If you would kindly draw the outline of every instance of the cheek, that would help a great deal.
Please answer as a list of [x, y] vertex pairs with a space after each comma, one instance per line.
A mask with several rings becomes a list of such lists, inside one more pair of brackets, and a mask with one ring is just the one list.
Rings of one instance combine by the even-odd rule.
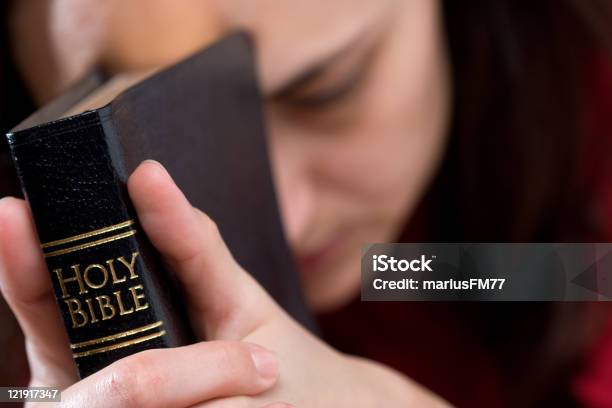
[[351, 124], [336, 135], [318, 155], [317, 159], [320, 176], [343, 192], [347, 202], [358, 203], [360, 212], [367, 212], [369, 217], [375, 214], [381, 219], [396, 223], [408, 215], [415, 206], [439, 165], [446, 142], [449, 118], [450, 90], [447, 57], [435, 9], [420, 11], [419, 21], [397, 22], [398, 29], [391, 33], [372, 70]]
[[373, 117], [368, 125], [377, 129], [375, 133], [361, 133], [355, 136], [361, 138], [348, 145], [328, 150], [317, 159], [318, 179], [325, 180], [324, 185], [333, 188], [333, 194], [342, 212], [368, 221], [389, 223], [400, 223], [416, 204], [426, 183], [430, 178], [438, 162], [439, 143], [433, 143], [433, 138], [423, 141], [422, 137], [431, 136], [415, 133], [411, 134], [406, 126], [401, 123], [377, 123]]

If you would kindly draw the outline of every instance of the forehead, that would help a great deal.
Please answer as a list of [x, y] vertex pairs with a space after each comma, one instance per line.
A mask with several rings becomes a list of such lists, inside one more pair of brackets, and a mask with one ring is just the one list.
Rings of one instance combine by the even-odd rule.
[[255, 39], [259, 74], [264, 92], [274, 89], [310, 62], [332, 53], [378, 24], [391, 12], [392, 4], [402, 4], [396, 0], [164, 0], [99, 1], [95, 0], [17, 0], [13, 3], [12, 28], [13, 45], [18, 64], [30, 86], [43, 100], [77, 80], [96, 64], [101, 63], [115, 71], [153, 68], [171, 63], [195, 51], [216, 37], [230, 30], [241, 28], [251, 32]]
[[257, 46], [258, 60], [263, 88], [274, 89], [279, 83], [283, 83], [311, 59], [324, 57], [331, 54], [352, 40], [376, 30], [389, 12], [394, 1], [382, 0], [256, 0], [215, 0], [212, 4], [216, 15], [224, 29], [244, 28], [253, 34]]

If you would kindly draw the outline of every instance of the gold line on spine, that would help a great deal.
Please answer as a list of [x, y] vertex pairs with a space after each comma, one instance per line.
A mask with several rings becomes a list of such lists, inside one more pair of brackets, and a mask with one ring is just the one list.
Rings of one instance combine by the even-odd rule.
[[118, 240], [132, 236], [136, 234], [137, 230], [130, 230], [130, 231], [116, 235], [101, 239], [88, 243], [78, 245], [71, 247], [50, 252], [43, 254], [45, 258], [61, 255], [85, 249]]
[[120, 338], [126, 337], [135, 334], [154, 329], [155, 328], [159, 327], [163, 324], [162, 320], [154, 323], [143, 326], [126, 331], [103, 337], [72, 344], [70, 346], [71, 349], [75, 349], [88, 346], [102, 343]]
[[85, 233], [62, 239], [42, 244], [41, 248], [46, 248], [76, 241], [113, 231], [127, 227], [132, 225], [136, 222], [132, 219], [110, 226], [102, 228]]
[[144, 342], [153, 339], [160, 337], [166, 334], [165, 330], [145, 336], [129, 340], [109, 346], [103, 347], [98, 348], [76, 353], [73, 353], [73, 357], [76, 358], [85, 357], [91, 355], [105, 352], [117, 349], [126, 347]]

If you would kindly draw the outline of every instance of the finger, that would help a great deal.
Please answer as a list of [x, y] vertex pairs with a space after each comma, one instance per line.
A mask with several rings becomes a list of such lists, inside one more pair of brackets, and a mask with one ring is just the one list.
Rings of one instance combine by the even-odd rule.
[[225, 244], [214, 222], [200, 211], [192, 207], [161, 164], [153, 161], [145, 161], [135, 171], [129, 179], [128, 184], [130, 195], [137, 211], [140, 222], [152, 242], [161, 253], [176, 274], [186, 294], [192, 320], [200, 336], [204, 333], [211, 338], [240, 338], [248, 333], [265, 319], [273, 306], [273, 302], [258, 284], [236, 263]]
[[215, 341], [198, 343], [178, 348], [149, 350], [129, 356], [109, 366], [74, 385], [62, 393], [62, 401], [67, 406], [85, 406], [93, 408], [111, 407], [115, 408], [140, 407], [177, 407], [190, 406], [206, 400], [225, 397], [231, 395], [252, 395], [263, 392], [274, 385], [278, 376], [278, 366], [275, 355], [263, 348], [251, 343], [233, 341]]
[[32, 384], [54, 386], [63, 388], [75, 382], [78, 378], [59, 311], [55, 301], [54, 294], [48, 272], [44, 262], [27, 205], [23, 200], [8, 197], [0, 200], [0, 284], [4, 297], [15, 315], [25, 336]]

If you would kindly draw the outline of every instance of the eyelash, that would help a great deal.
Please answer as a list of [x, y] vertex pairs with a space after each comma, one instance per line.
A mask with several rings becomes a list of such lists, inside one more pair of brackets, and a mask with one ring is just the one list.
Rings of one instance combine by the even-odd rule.
[[358, 74], [359, 75], [353, 75], [337, 84], [315, 92], [310, 95], [297, 96], [289, 96], [287, 102], [294, 106], [307, 109], [320, 109], [332, 106], [343, 101], [352, 95], [361, 82], [363, 76]]
[[343, 102], [356, 92], [363, 80], [368, 67], [360, 66], [338, 83], [321, 90], [309, 94], [301, 95], [299, 89], [289, 94], [284, 95], [276, 100], [288, 107], [304, 111], [319, 111], [324, 109], [328, 109]]

